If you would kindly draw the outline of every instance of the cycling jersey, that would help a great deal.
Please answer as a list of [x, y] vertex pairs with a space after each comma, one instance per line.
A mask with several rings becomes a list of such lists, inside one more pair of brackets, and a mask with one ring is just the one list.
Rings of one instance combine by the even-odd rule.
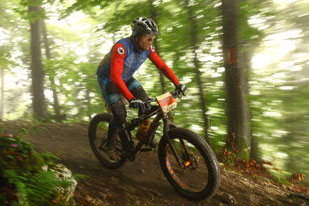
[[120, 40], [113, 46], [111, 50], [104, 58], [100, 64], [97, 71], [97, 76], [105, 81], [112, 82], [121, 94], [128, 100], [130, 100], [134, 97], [129, 90], [126, 85], [127, 81], [129, 81], [138, 68], [149, 58], [168, 79], [172, 81], [175, 86], [179, 84], [179, 82], [173, 71], [162, 61], [155, 51], [153, 47], [150, 47], [147, 51], [138, 52], [130, 38], [125, 38]]

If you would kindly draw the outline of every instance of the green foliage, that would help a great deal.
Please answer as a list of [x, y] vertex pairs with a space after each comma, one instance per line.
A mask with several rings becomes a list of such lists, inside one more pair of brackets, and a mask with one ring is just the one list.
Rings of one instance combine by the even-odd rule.
[[269, 0], [252, 0], [254, 1], [250, 1], [250, 3], [245, 1], [241, 1], [239, 4], [239, 22], [240, 40], [243, 41], [249, 41], [252, 43], [259, 44], [264, 36], [264, 32], [253, 26], [248, 24], [250, 17], [258, 16], [259, 18], [273, 16], [274, 14], [273, 12], [266, 8], [272, 4]]
[[43, 3], [43, 0], [20, 0], [19, 5], [19, 6], [14, 9], [15, 11], [15, 12], [19, 13], [21, 17], [25, 19], [31, 21], [29, 22], [34, 23], [36, 20], [46, 18], [44, 10], [40, 9], [34, 11], [34, 10], [29, 11], [29, 7], [36, 8], [40, 8]]
[[[56, 205], [51, 201], [55, 198], [55, 194], [54, 187], [68, 187], [71, 183], [71, 182], [60, 180], [56, 178], [54, 172], [50, 171], [40, 171], [34, 175], [17, 175], [14, 170], [4, 170], [4, 177], [9, 179], [9, 183], [14, 184], [18, 193], [18, 205], [24, 206], [39, 205]], [[63, 202], [58, 205], [65, 205]]]
[[[62, 14], [62, 18], [64, 18], [68, 16], [73, 12], [82, 10], [85, 12], [89, 12], [91, 13], [94, 7], [99, 7], [100, 9], [104, 9], [105, 7], [118, 0], [110, 0], [106, 1], [98, 0], [76, 0], [73, 4], [69, 5], [66, 9]], [[60, 2], [65, 3], [65, 1], [64, 0], [60, 0]]]
[[[53, 171], [42, 169], [45, 167], [51, 167], [55, 164], [54, 160], [57, 158], [53, 154], [47, 153], [38, 153], [33, 150], [33, 146], [29, 143], [18, 137], [9, 134], [0, 136], [0, 167], [2, 172], [0, 175], [0, 180], [7, 179], [8, 181], [7, 187], [15, 188], [19, 202], [11, 202], [12, 205], [17, 204], [22, 206], [49, 205], [55, 205], [52, 201], [55, 197], [55, 187], [61, 187], [66, 188], [72, 184], [72, 181], [58, 179]], [[6, 200], [6, 198], [2, 196], [1, 200], [3, 204], [8, 201], [13, 201], [11, 200]], [[59, 205], [66, 205], [60, 202]]]
[[9, 54], [6, 49], [8, 49], [4, 47], [0, 47], [0, 68], [5, 68], [7, 69], [9, 65], [9, 64], [13, 63], [9, 60]]
[[[46, 74], [56, 79], [56, 90], [64, 97], [65, 101], [61, 105], [62, 113], [66, 114], [67, 118], [72, 119], [81, 119], [86, 116], [88, 116], [98, 110], [101, 106], [97, 104], [102, 101], [99, 96], [94, 94], [98, 93], [97, 81], [96, 78], [95, 73], [97, 65], [89, 63], [74, 63], [74, 58], [66, 58], [68, 59], [56, 60], [45, 60], [44, 65], [44, 69]], [[79, 110], [76, 112], [76, 105]], [[91, 94], [91, 98], [87, 96]]]

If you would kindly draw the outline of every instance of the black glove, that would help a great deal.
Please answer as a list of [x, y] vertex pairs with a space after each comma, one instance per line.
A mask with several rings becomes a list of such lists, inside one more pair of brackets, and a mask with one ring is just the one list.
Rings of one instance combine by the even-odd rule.
[[134, 97], [129, 101], [129, 108], [140, 109], [140, 112], [143, 113], [144, 113], [146, 109], [146, 105], [145, 102], [144, 102], [141, 100]]
[[180, 95], [187, 96], [185, 95], [186, 87], [187, 86], [180, 84], [179, 83], [176, 87], [175, 92], [176, 90], [177, 95]]

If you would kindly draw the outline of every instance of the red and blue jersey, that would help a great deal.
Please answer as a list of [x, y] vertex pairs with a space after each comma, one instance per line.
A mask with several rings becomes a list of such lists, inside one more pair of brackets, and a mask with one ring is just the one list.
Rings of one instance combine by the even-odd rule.
[[113, 46], [111, 50], [104, 58], [100, 64], [97, 71], [97, 76], [106, 81], [111, 81], [122, 95], [129, 100], [134, 97], [126, 86], [126, 82], [130, 79], [140, 66], [149, 58], [156, 66], [168, 79], [172, 81], [174, 85], [178, 85], [179, 82], [173, 71], [162, 61], [155, 51], [153, 47], [151, 47], [147, 50], [142, 52], [138, 52], [134, 46], [130, 38], [125, 38], [120, 40]]

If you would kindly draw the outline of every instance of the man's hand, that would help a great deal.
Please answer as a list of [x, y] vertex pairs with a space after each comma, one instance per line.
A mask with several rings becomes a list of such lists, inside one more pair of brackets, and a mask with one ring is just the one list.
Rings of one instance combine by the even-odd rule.
[[129, 108], [141, 109], [139, 110], [141, 111], [139, 112], [144, 113], [146, 109], [146, 105], [145, 102], [144, 102], [141, 100], [134, 97], [129, 101]]
[[185, 85], [179, 84], [176, 86], [175, 92], [176, 91], [178, 95], [181, 95], [186, 96], [185, 93], [186, 89], [187, 89]]

